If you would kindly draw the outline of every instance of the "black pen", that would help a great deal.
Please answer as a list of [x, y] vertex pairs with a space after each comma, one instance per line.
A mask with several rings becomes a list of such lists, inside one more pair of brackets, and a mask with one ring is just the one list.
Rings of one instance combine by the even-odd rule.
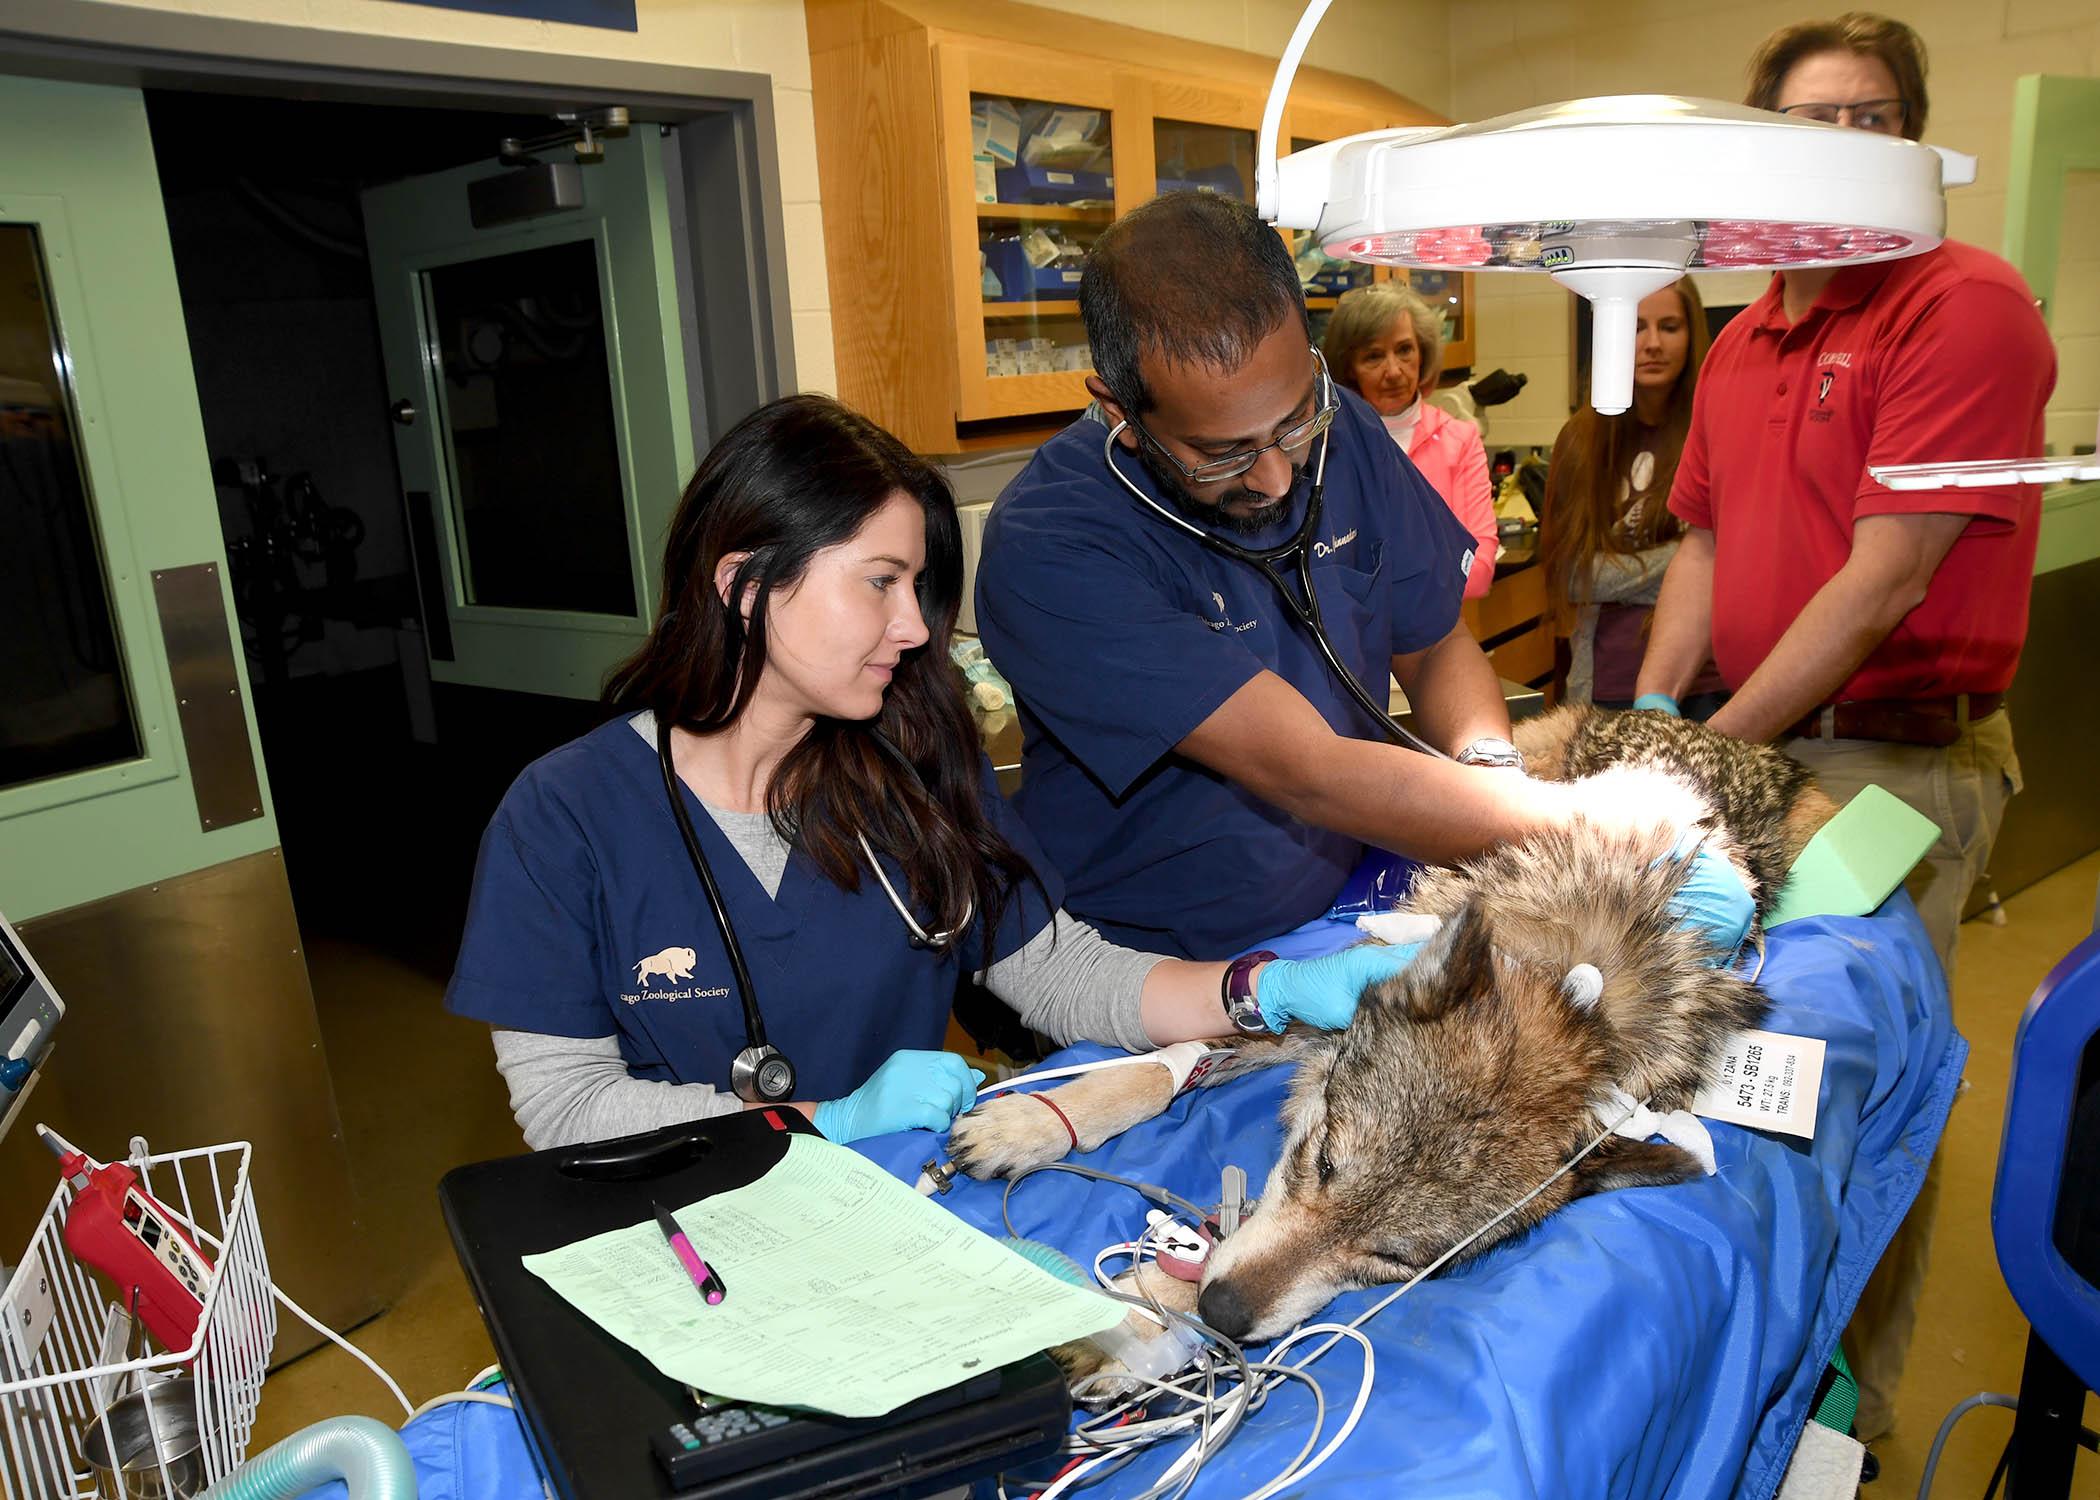
[[697, 1253], [671, 1213], [660, 1204], [652, 1202], [652, 1209], [666, 1240], [688, 1275], [709, 1306], [719, 1305], [726, 1298], [726, 1289], [721, 1278]]

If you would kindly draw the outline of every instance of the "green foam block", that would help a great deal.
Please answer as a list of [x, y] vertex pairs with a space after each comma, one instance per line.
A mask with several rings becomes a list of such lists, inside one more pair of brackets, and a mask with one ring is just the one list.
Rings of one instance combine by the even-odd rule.
[[1868, 784], [1811, 839], [1797, 859], [1765, 925], [1768, 930], [1797, 919], [1814, 916], [1862, 916], [1874, 910], [1894, 891], [1939, 837], [1938, 825], [1881, 787]]

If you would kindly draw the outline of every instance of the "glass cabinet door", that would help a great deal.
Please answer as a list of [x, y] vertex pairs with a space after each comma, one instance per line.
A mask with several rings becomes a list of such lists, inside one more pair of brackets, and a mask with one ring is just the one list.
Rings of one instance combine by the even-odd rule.
[[944, 161], [954, 234], [959, 419], [976, 420], [1083, 407], [1092, 363], [1077, 300], [1085, 254], [1117, 213], [1116, 131], [1119, 113], [1108, 78], [1072, 69], [1042, 68], [995, 55], [944, 47], [937, 54], [937, 84], [943, 112]]
[[1249, 204], [1254, 200], [1257, 133], [1252, 129], [1174, 118], [1156, 118], [1153, 123], [1155, 189], [1158, 194], [1190, 190], [1215, 193]]
[[983, 359], [988, 378], [1089, 371], [1089, 355], [1076, 299], [1086, 253], [1115, 214], [1111, 139], [1113, 111], [971, 91], [972, 185], [978, 234], [979, 288], [986, 325]]

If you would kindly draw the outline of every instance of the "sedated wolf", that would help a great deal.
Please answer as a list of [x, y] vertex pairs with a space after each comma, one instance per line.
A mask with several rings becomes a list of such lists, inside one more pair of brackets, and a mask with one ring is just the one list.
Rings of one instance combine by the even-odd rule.
[[[1672, 853], [1685, 826], [1732, 860], [1764, 916], [1798, 851], [1837, 809], [1804, 768], [1774, 748], [1745, 744], [1667, 715], [1565, 708], [1518, 725], [1516, 737], [1532, 775], [1579, 782], [1599, 800], [1631, 798], [1656, 816], [1651, 833], [1623, 816], [1529, 839], [1418, 877], [1406, 909], [1441, 922], [1419, 956], [1401, 974], [1368, 987], [1348, 1029], [1231, 1041], [1235, 1058], [1204, 1082], [1287, 1061], [1298, 1066], [1282, 1112], [1283, 1149], [1250, 1220], [1210, 1254], [1198, 1301], [1205, 1322], [1232, 1337], [1256, 1341], [1282, 1334], [1343, 1290], [1407, 1279], [1548, 1178], [1604, 1128], [1597, 1112], [1615, 1087], [1659, 1112], [1683, 1107], [1706, 1078], [1726, 1037], [1759, 1019], [1764, 998], [1667, 909], [1687, 869]], [[1574, 1169], [1466, 1249], [1467, 1258], [1527, 1229], [1577, 1197], [1618, 1187], [1683, 1181], [1700, 1169], [1678, 1146], [1609, 1136]], [[973, 1176], [1005, 1176], [1062, 1156], [1071, 1143], [1061, 1119], [1023, 1095], [995, 1097], [955, 1125], [952, 1159]], [[1086, 1074], [1054, 1095], [1084, 1150], [1165, 1109], [1173, 1094], [1165, 1067], [1135, 1065]], [[1600, 971], [1602, 995], [1570, 994], [1566, 977], [1580, 963]], [[1190, 1285], [1153, 1276], [1146, 1284], [1186, 1298]]]

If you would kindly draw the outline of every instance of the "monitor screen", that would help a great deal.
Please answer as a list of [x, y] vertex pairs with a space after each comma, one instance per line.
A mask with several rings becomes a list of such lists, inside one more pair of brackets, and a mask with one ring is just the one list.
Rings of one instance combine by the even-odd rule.
[[19, 995], [29, 984], [29, 974], [25, 960], [13, 948], [4, 932], [0, 932], [0, 1017], [4, 1017]]

